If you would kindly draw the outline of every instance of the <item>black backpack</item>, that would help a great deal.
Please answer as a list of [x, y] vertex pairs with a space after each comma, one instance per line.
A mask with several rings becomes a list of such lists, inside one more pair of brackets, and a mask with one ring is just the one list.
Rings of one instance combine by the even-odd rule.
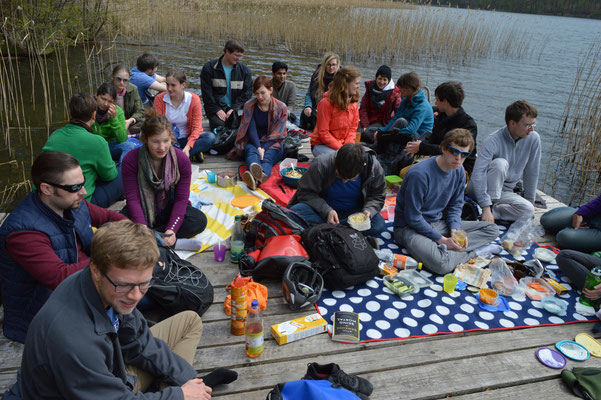
[[249, 225], [245, 241], [245, 248], [257, 248], [263, 246], [269, 237], [282, 235], [302, 235], [305, 230], [309, 225], [301, 215], [287, 208], [281, 206], [270, 199], [265, 199], [261, 204], [262, 211], [253, 218]]
[[154, 310], [148, 313], [153, 321], [156, 322], [186, 310], [194, 311], [200, 316], [212, 305], [214, 292], [213, 288], [206, 275], [197, 267], [188, 261], [181, 259], [170, 246], [159, 246], [160, 254], [159, 260], [153, 271], [154, 282], [146, 294], [160, 306], [160, 310]]
[[317, 225], [306, 229], [302, 236], [302, 242], [309, 255], [314, 267], [321, 273], [324, 279], [324, 286], [331, 290], [338, 290], [362, 283], [378, 275], [379, 271], [378, 265], [379, 261], [372, 247], [362, 233], [345, 225], [326, 224]]
[[238, 129], [233, 129], [225, 127], [220, 127], [215, 129], [216, 139], [211, 149], [217, 152], [217, 154], [221, 155], [225, 154], [234, 147], [235, 142], [238, 131]]

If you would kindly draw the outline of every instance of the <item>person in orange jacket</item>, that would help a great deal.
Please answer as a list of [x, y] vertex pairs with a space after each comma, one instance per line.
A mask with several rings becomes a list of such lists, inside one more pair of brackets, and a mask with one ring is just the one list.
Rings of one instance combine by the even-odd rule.
[[347, 143], [354, 143], [356, 138], [356, 132], [359, 122], [359, 114], [358, 103], [360, 96], [360, 81], [361, 75], [358, 69], [350, 65], [339, 70], [335, 75], [329, 90], [318, 104], [316, 128], [311, 136], [311, 145], [313, 154], [316, 158], [320, 155], [334, 152]]

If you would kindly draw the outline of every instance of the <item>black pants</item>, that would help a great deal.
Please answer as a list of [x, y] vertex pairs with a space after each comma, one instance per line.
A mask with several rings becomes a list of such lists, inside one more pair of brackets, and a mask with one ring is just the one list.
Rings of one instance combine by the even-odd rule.
[[[216, 113], [207, 116], [209, 121], [209, 125], [212, 132], [216, 128], [224, 126], [228, 128], [235, 129], [239, 127], [241, 119], [242, 110], [234, 110], [226, 120], [227, 121], [222, 121], [217, 115]], [[229, 108], [222, 110], [227, 113], [231, 109]]]
[[577, 290], [582, 290], [584, 286], [585, 280], [589, 272], [596, 266], [601, 264], [601, 258], [573, 250], [563, 250], [556, 256], [557, 264], [562, 271], [562, 272], [566, 274]]
[[[176, 238], [187, 238], [192, 237], [202, 232], [206, 228], [207, 222], [207, 218], [203, 212], [189, 205], [188, 205], [185, 212], [184, 220], [176, 234]], [[167, 224], [162, 224], [153, 228], [155, 231], [162, 232], [166, 231]], [[125, 207], [119, 212], [129, 218], [127, 207]]]
[[313, 131], [316, 125], [317, 111], [316, 109], [312, 109], [311, 116], [309, 117], [306, 116], [303, 109], [300, 114], [300, 127], [308, 131]]

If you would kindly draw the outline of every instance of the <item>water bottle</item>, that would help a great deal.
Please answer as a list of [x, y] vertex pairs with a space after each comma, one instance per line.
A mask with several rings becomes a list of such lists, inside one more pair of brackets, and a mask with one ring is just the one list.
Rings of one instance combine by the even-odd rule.
[[[585, 281], [584, 288], [591, 290], [595, 288], [595, 286], [601, 284], [601, 266], [596, 266], [591, 270], [587, 276]], [[579, 300], [580, 303], [586, 306], [595, 307], [599, 300], [592, 300], [587, 297], [582, 293]]]
[[235, 216], [235, 221], [233, 231], [231, 237], [230, 243], [231, 247], [231, 254], [230, 258], [231, 262], [237, 264], [239, 261], [241, 256], [244, 249], [244, 233], [242, 229], [241, 222], [241, 216]]
[[246, 334], [246, 339], [245, 350], [248, 357], [254, 358], [259, 356], [262, 354], [264, 347], [264, 326], [259, 308], [259, 304], [257, 300], [253, 300], [251, 304], [251, 309], [246, 318], [245, 330]]

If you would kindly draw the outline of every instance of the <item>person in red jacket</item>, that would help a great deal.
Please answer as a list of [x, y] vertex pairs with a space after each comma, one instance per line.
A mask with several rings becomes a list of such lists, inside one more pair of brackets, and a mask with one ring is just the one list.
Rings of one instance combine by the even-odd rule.
[[173, 69], [168, 72], [166, 76], [167, 91], [157, 95], [154, 102], [154, 106], [160, 115], [165, 115], [172, 124], [172, 128], [176, 140], [175, 147], [181, 149], [192, 161], [203, 162], [203, 157], [202, 152], [208, 151], [215, 142], [215, 135], [211, 132], [203, 132], [202, 123], [202, 113], [200, 97], [196, 94], [191, 92], [185, 91], [187, 84], [187, 78], [185, 72], [179, 69]]
[[345, 144], [355, 142], [357, 129], [359, 121], [358, 101], [360, 97], [360, 73], [358, 69], [350, 65], [341, 69], [335, 74], [329, 91], [325, 93], [323, 99], [319, 102], [316, 127], [311, 136], [311, 144], [313, 155], [317, 156], [334, 152]]
[[377, 129], [385, 126], [391, 119], [401, 102], [401, 97], [400, 92], [391, 79], [392, 75], [391, 67], [383, 65], [378, 68], [376, 75], [376, 80], [365, 81], [366, 92], [361, 99], [359, 111], [360, 119], [360, 131], [362, 134], [362, 141], [369, 143], [373, 142], [372, 136]]

